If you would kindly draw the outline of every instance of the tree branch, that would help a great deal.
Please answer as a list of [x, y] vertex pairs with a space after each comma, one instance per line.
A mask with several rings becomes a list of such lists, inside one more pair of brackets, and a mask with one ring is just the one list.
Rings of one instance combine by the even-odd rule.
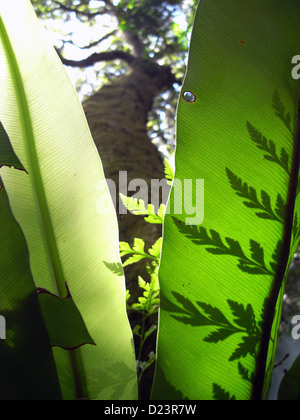
[[128, 63], [128, 64], [132, 64], [135, 59], [135, 57], [128, 53], [124, 51], [112, 51], [99, 53], [95, 53], [85, 59], [77, 61], [75, 60], [69, 60], [63, 57], [58, 49], [56, 50], [63, 64], [67, 66], [74, 67], [89, 67], [94, 65], [95, 63], [103, 61], [113, 61], [119, 59], [124, 61]]
[[90, 49], [97, 46], [101, 43], [106, 40], [110, 37], [116, 35], [118, 31], [117, 30], [113, 30], [105, 35], [100, 39], [96, 41], [92, 42], [88, 45], [82, 46], [77, 45], [74, 41], [61, 39], [59, 40], [64, 44], [70, 44], [82, 50], [89, 49]]
[[78, 15], [81, 15], [86, 17], [91, 18], [108, 13], [108, 12], [106, 9], [100, 10], [96, 12], [81, 11], [74, 7], [67, 6], [63, 4], [56, 0], [52, 0], [52, 2], [58, 6], [57, 10], [61, 9], [62, 10], [69, 13], [74, 13]]

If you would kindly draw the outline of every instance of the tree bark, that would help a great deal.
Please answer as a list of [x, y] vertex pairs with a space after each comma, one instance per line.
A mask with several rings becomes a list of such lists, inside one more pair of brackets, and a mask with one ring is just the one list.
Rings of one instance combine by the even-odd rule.
[[[151, 142], [147, 133], [148, 114], [152, 107], [154, 99], [160, 92], [171, 87], [175, 80], [169, 67], [160, 66], [155, 63], [139, 58], [135, 58], [130, 65], [130, 71], [124, 76], [109, 84], [102, 87], [92, 96], [85, 101], [83, 105], [91, 131], [102, 161], [106, 178], [114, 181], [119, 189], [119, 171], [127, 171], [128, 182], [134, 179], [142, 179], [146, 181], [150, 191], [151, 179], [164, 179], [164, 173], [162, 157], [155, 146]], [[120, 214], [117, 207], [120, 235], [120, 240], [133, 244], [133, 238], [138, 237], [144, 239], [147, 245], [151, 246], [161, 235], [161, 226], [146, 223], [143, 217], [129, 214], [125, 215]], [[129, 268], [125, 270], [127, 285], [134, 294], [137, 289], [137, 276], [142, 274], [146, 279], [145, 264], [127, 267]], [[117, 188], [117, 201], [119, 191]], [[149, 195], [149, 204], [151, 199]]]

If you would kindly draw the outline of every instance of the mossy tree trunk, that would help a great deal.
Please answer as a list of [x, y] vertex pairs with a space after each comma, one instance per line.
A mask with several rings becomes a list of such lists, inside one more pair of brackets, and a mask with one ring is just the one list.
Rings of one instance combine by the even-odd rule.
[[[154, 99], [160, 92], [171, 87], [174, 81], [170, 68], [161, 66], [140, 58], [135, 58], [130, 64], [130, 71], [124, 76], [109, 84], [103, 86], [85, 101], [83, 105], [91, 131], [102, 161], [106, 178], [114, 181], [117, 186], [117, 198], [119, 190], [119, 171], [127, 171], [128, 182], [134, 179], [142, 179], [146, 181], [150, 191], [151, 179], [164, 179], [163, 161], [160, 154], [149, 138], [147, 132], [148, 114], [152, 107]], [[120, 240], [133, 244], [133, 238], [138, 237], [144, 239], [147, 245], [151, 246], [161, 235], [161, 226], [146, 223], [143, 217], [139, 216], [120, 214], [118, 207], [117, 209], [120, 233]], [[144, 263], [126, 268], [126, 275], [127, 284], [133, 294], [137, 287], [137, 276], [142, 274], [147, 279]], [[149, 203], [151, 199], [149, 195]]]

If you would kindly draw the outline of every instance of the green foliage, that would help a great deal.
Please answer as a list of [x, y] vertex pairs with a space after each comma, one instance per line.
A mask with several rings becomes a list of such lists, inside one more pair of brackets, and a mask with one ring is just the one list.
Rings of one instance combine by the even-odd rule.
[[161, 204], [157, 212], [155, 212], [154, 204], [148, 204], [147, 209], [145, 203], [143, 200], [131, 197], [127, 197], [122, 194], [120, 194], [122, 201], [125, 206], [132, 214], [139, 215], [148, 216], [145, 217], [145, 221], [152, 224], [162, 224], [165, 212], [165, 205]]
[[[147, 271], [150, 277], [150, 282], [146, 282], [140, 275], [138, 278], [138, 284], [142, 292], [142, 296], [138, 297], [138, 301], [129, 305], [130, 295], [129, 289], [127, 291], [126, 298], [128, 311], [135, 311], [141, 315], [141, 319], [140, 323], [136, 324], [133, 330], [134, 337], [138, 340], [137, 360], [138, 380], [138, 386], [140, 392], [142, 376], [145, 372], [156, 360], [156, 354], [153, 352], [149, 353], [146, 361], [142, 360], [142, 354], [146, 341], [151, 335], [157, 331], [157, 315], [159, 307], [159, 289], [157, 272], [160, 259], [161, 246], [162, 238], [159, 238], [145, 253], [145, 241], [139, 238], [135, 238], [133, 248], [127, 242], [120, 242], [120, 253], [121, 257], [128, 256], [128, 259], [123, 263], [123, 267], [134, 264], [144, 259], [150, 261], [147, 265]], [[125, 197], [120, 194], [123, 202], [127, 209], [135, 214], [148, 216], [144, 219], [149, 223], [162, 223], [164, 207], [160, 208], [161, 215], [154, 214], [154, 205], [149, 205], [147, 211], [144, 201], [133, 199], [129, 197]]]
[[252, 187], [249, 187], [247, 183], [242, 181], [243, 180], [233, 173], [230, 169], [226, 168], [227, 175], [232, 188], [236, 191], [236, 195], [246, 199], [243, 203], [246, 207], [261, 210], [256, 213], [257, 216], [264, 219], [275, 220], [281, 223], [285, 222], [284, 221], [285, 213], [285, 205], [283, 199], [280, 194], [277, 195], [276, 206], [275, 210], [273, 211], [270, 197], [266, 191], [262, 190], [261, 193], [261, 201], [258, 199], [256, 190]]
[[[189, 68], [183, 89], [194, 93], [197, 100], [190, 104], [181, 97], [178, 109], [178, 145], [176, 159], [176, 180], [205, 179], [206, 186], [204, 225], [185, 225], [186, 214], [167, 214], [163, 204], [157, 211], [142, 200], [121, 196], [128, 210], [153, 224], [164, 224], [165, 240], [160, 239], [147, 250], [144, 239], [135, 238], [133, 245], [120, 242], [120, 256], [127, 257], [124, 267], [146, 260], [150, 281], [137, 277], [142, 296], [130, 304], [130, 292], [126, 293], [127, 309], [139, 315], [140, 322], [133, 327], [137, 351], [138, 386], [147, 368], [157, 362], [152, 399], [210, 399], [225, 400], [260, 399], [267, 396], [273, 368], [286, 274], [300, 238], [299, 165], [299, 82], [291, 79], [288, 64], [300, 41], [299, 10], [292, 1], [272, 0], [223, 0], [202, 0], [196, 18], [191, 47]], [[37, 24], [27, 0], [18, 1], [19, 14], [15, 14], [16, 0], [0, 5], [0, 88], [5, 94], [5, 101], [0, 101], [0, 198], [1, 254], [0, 311], [7, 321], [7, 341], [0, 340], [1, 399], [136, 399], [136, 373], [130, 332], [125, 310], [124, 279], [116, 239], [117, 226], [115, 217], [99, 215], [96, 208], [96, 184], [104, 175], [82, 112], [57, 58]], [[181, 4], [176, 0], [159, 2], [125, 0], [117, 3], [104, 2], [117, 10], [122, 31], [135, 34], [141, 24], [147, 50], [153, 37], [152, 26], [160, 23], [167, 6]], [[90, 1], [75, 3], [69, 1], [39, 2], [40, 14], [54, 14], [63, 9], [67, 16], [76, 12], [83, 20], [91, 18]], [[299, 358], [286, 374], [279, 390], [279, 399], [298, 399], [299, 363]], [[158, 330], [157, 317], [160, 308], [158, 352], [148, 354], [146, 361], [142, 356], [146, 341]], [[183, 30], [172, 24], [179, 48], [184, 45]], [[265, 51], [272, 52], [273, 72], [265, 68]], [[257, 21], [253, 32], [253, 23], [258, 11], [266, 11], [269, 18]], [[171, 186], [175, 175], [166, 161], [165, 174]], [[170, 23], [168, 18], [155, 35], [163, 38]], [[272, 43], [275, 24], [283, 43]], [[221, 78], [215, 64], [225, 62]], [[107, 201], [108, 190], [100, 202]], [[194, 191], [191, 200], [197, 202]]]
[[[141, 316], [141, 322], [133, 327], [133, 334], [138, 340], [137, 362], [138, 376], [138, 384], [140, 390], [142, 377], [145, 372], [156, 360], [156, 354], [152, 351], [148, 356], [148, 360], [142, 361], [142, 354], [145, 343], [149, 336], [157, 331], [157, 315], [160, 303], [158, 277], [158, 268], [160, 260], [162, 241], [161, 237], [145, 252], [145, 243], [143, 239], [135, 238], [133, 248], [126, 242], [120, 242], [120, 253], [121, 257], [128, 257], [123, 264], [123, 267], [137, 263], [142, 260], [150, 260], [147, 264], [147, 271], [150, 277], [150, 282], [146, 282], [140, 275], [138, 278], [138, 283], [143, 295], [139, 297], [137, 302], [129, 304], [130, 294], [128, 289], [126, 296], [128, 310], [138, 312]], [[119, 194], [125, 207], [134, 214], [146, 216], [145, 221], [152, 224], [162, 224], [165, 215], [166, 206], [162, 204], [156, 214], [153, 204], [146, 205], [142, 199], [137, 199]], [[171, 185], [174, 176], [173, 171], [169, 161], [165, 159], [165, 176]]]
[[168, 9], [169, 6], [176, 6], [181, 4], [181, 0], [124, 0], [118, 2], [116, 9], [118, 14], [123, 17], [123, 21], [120, 26], [122, 30], [132, 30], [140, 33], [141, 37], [146, 40], [148, 36], [153, 34], [154, 31], [157, 34], [162, 33], [167, 29], [170, 22], [166, 19], [164, 14]]
[[196, 245], [210, 246], [204, 249], [210, 253], [216, 255], [226, 255], [235, 257], [239, 260], [237, 266], [241, 271], [256, 274], [274, 274], [274, 269], [276, 266], [276, 260], [273, 259], [270, 264], [273, 268], [272, 271], [267, 268], [264, 259], [264, 251], [260, 244], [254, 240], [250, 239], [250, 252], [251, 258], [247, 257], [242, 249], [240, 244], [237, 240], [227, 237], [225, 238], [226, 244], [221, 238], [219, 233], [214, 230], [207, 231], [203, 226], [189, 226], [174, 218], [174, 220], [179, 231], [192, 241]]
[[139, 286], [143, 291], [143, 296], [138, 298], [138, 303], [134, 303], [128, 308], [143, 312], [144, 312], [149, 316], [157, 312], [159, 303], [158, 296], [158, 284], [157, 277], [156, 273], [151, 273], [151, 279], [150, 283], [146, 282], [139, 275], [138, 282]]
[[[23, 231], [25, 239], [5, 218], [1, 226], [3, 264], [7, 267], [1, 267], [1, 292], [0, 313], [7, 316], [11, 325], [10, 344], [15, 346], [11, 354], [2, 342], [3, 364], [7, 359], [5, 370], [1, 368], [2, 386], [10, 398], [18, 397], [22, 382], [25, 395], [33, 399], [48, 391], [50, 398], [59, 394], [66, 400], [83, 399], [137, 398], [135, 359], [132, 344], [132, 333], [128, 324], [125, 301], [124, 276], [112, 272], [108, 267], [121, 263], [117, 237], [117, 223], [108, 189], [99, 197], [96, 186], [104, 177], [101, 163], [90, 134], [82, 108], [57, 55], [40, 25], [28, 0], [12, 0], [0, 4], [0, 89], [3, 94], [0, 104], [0, 118], [18, 158], [10, 154], [2, 163], [18, 167], [21, 161], [28, 172], [1, 167], [1, 176], [14, 215]], [[103, 217], [101, 205], [103, 201], [111, 205], [111, 210]], [[29, 259], [22, 248], [26, 239], [29, 248], [31, 273], [29, 269]], [[8, 138], [1, 127], [1, 152], [7, 150], [2, 143]], [[37, 301], [36, 287], [51, 293], [42, 294]], [[40, 321], [39, 302], [45, 319], [45, 325]], [[7, 199], [2, 188], [3, 206], [7, 207]], [[66, 298], [67, 285], [73, 298]], [[10, 242], [4, 240], [10, 228]], [[53, 351], [55, 366], [50, 365]], [[3, 210], [1, 216], [7, 218], [8, 212]], [[58, 374], [59, 392], [55, 387]], [[51, 344], [61, 347], [51, 349]], [[39, 329], [41, 340], [39, 345], [38, 338]], [[35, 380], [40, 369], [40, 378]]]
[[127, 256], [131, 256], [124, 262], [123, 267], [136, 263], [143, 259], [152, 259], [152, 266], [157, 267], [159, 260], [160, 251], [161, 243], [161, 238], [159, 238], [157, 242], [145, 253], [145, 244], [144, 240], [135, 237], [132, 249], [129, 244], [125, 242], [120, 242], [120, 253], [121, 257]]
[[169, 161], [165, 157], [164, 162], [164, 167], [165, 177], [168, 181], [168, 185], [172, 185], [172, 181], [174, 180], [174, 172], [172, 167]]
[[217, 384], [213, 384], [213, 397], [215, 400], [224, 401], [234, 401], [236, 400], [235, 396], [230, 396], [229, 392], [227, 392]]
[[[157, 367], [152, 394], [152, 399], [172, 399], [170, 388], [191, 399], [205, 399], [236, 400], [267, 398], [273, 368], [286, 274], [299, 241], [299, 225], [300, 203], [297, 194], [300, 142], [298, 105], [300, 92], [299, 83], [291, 77], [291, 60], [297, 50], [300, 40], [298, 8], [293, 0], [283, 3], [278, 0], [248, 0], [242, 3], [237, 0], [201, 0], [199, 6], [192, 35], [188, 68], [182, 91], [190, 91], [197, 99], [191, 103], [180, 97], [177, 116], [177, 149], [175, 159], [176, 177], [179, 181], [205, 179], [204, 220], [202, 225], [187, 225], [184, 220], [189, 216], [184, 212], [166, 214], [164, 221], [164, 239], [159, 271], [161, 306], [159, 325]], [[274, 25], [281, 42], [273, 43]], [[197, 203], [196, 191], [192, 192], [191, 202]], [[263, 59], [267, 54], [272, 57], [272, 65]], [[171, 193], [171, 204], [175, 197], [175, 187]], [[171, 385], [164, 391], [166, 381]], [[176, 348], [176, 352], [170, 352], [169, 348]], [[258, 12], [262, 18], [257, 20]]]
[[[264, 156], [264, 158], [281, 166], [288, 174], [290, 173], [289, 168], [289, 158], [286, 150], [282, 146], [281, 151], [279, 156], [277, 152], [275, 143], [271, 140], [269, 140], [252, 125], [251, 123], [247, 122], [247, 127], [252, 140], [256, 144], [259, 149], [267, 153]], [[278, 113], [275, 114], [278, 116]]]

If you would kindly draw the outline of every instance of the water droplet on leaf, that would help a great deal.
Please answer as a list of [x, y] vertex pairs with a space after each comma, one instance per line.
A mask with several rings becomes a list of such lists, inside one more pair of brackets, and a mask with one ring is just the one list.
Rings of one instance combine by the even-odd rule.
[[196, 99], [196, 95], [193, 92], [189, 91], [184, 91], [183, 96], [183, 98], [186, 102], [191, 103], [195, 102], [197, 98]]

